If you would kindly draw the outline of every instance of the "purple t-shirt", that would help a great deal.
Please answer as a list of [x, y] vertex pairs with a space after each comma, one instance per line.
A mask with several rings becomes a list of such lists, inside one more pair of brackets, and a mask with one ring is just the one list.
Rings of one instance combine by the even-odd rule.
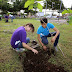
[[7, 15], [4, 17], [8, 19], [9, 18]]
[[15, 45], [16, 41], [21, 41], [22, 44], [22, 42], [26, 43], [26, 35], [27, 37], [25, 29], [22, 25], [21, 27], [17, 28], [13, 34], [11, 38], [11, 45], [13, 48], [17, 48], [18, 46], [18, 44]]

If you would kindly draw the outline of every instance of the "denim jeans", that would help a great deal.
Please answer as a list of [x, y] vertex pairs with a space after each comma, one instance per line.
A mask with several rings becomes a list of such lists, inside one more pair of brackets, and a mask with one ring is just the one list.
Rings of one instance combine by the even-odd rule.
[[13, 22], [13, 18], [11, 18], [11, 22]]
[[[48, 44], [48, 40], [47, 37], [51, 37], [56, 35], [56, 32], [51, 32], [51, 34], [50, 32], [48, 36], [43, 36], [41, 37], [42, 41], [43, 44], [47, 45]], [[54, 46], [57, 46], [60, 34], [60, 32], [56, 39], [54, 43]]]
[[4, 21], [7, 22], [8, 22], [8, 20]]
[[[18, 43], [18, 48], [24, 48], [21, 42]], [[30, 41], [30, 38], [28, 36], [26, 39], [27, 43], [31, 42]]]

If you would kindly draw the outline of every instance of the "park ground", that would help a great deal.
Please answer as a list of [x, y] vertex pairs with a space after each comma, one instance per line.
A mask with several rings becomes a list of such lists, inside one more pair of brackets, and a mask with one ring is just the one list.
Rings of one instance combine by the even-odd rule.
[[[33, 34], [29, 33], [27, 33], [27, 36], [30, 37], [31, 40], [36, 40], [38, 43], [37, 37], [37, 33], [36, 35], [37, 29], [40, 25], [40, 24], [39, 20], [35, 19], [14, 19], [14, 20], [12, 23], [9, 19], [9, 23], [5, 23], [4, 18], [1, 22], [0, 20], [0, 72], [24, 72], [24, 68], [19, 56], [19, 53], [16, 52], [12, 50], [12, 48], [10, 44], [10, 40], [13, 32], [14, 32], [14, 30], [21, 26], [22, 26], [28, 23], [33, 23], [33, 24], [35, 28], [35, 32]], [[57, 22], [54, 21], [54, 22], [51, 20], [48, 21], [52, 23], [56, 26], [54, 27], [57, 27], [60, 31], [60, 33], [59, 46], [63, 52], [64, 53], [64, 57], [59, 49], [58, 54], [57, 52], [56, 56], [52, 55], [51, 56], [48, 60], [49, 63], [52, 64], [63, 67], [65, 71], [70, 72], [72, 72], [72, 25], [67, 24], [64, 19], [64, 21], [62, 20], [57, 21], [59, 22], [55, 21]], [[49, 45], [48, 45], [51, 49], [53, 45], [51, 44], [50, 39], [52, 38], [48, 38], [49, 42]], [[25, 59], [25, 52], [23, 55]], [[51, 32], [54, 30], [49, 31]], [[43, 54], [44, 56], [44, 51]]]

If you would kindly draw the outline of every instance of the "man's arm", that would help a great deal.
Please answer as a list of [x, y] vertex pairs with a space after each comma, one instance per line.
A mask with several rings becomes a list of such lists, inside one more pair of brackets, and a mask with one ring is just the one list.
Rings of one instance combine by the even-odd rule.
[[44, 50], [48, 49], [47, 48], [42, 42], [40, 38], [40, 34], [38, 34], [37, 38], [39, 42], [43, 47]]
[[23, 47], [30, 50], [35, 53], [37, 54], [39, 52], [37, 50], [32, 48], [26, 44], [27, 43], [22, 42]]
[[51, 42], [55, 42], [56, 39], [60, 32], [59, 31], [55, 26], [53, 29], [55, 32], [56, 30], [56, 34], [51, 40]]
[[39, 33], [37, 37], [37, 38], [39, 42], [43, 47], [45, 45], [41, 42], [40, 35]]
[[55, 38], [57, 38], [57, 36], [58, 36], [60, 32], [59, 31], [55, 26], [53, 29], [53, 30], [57, 32], [56, 33]]

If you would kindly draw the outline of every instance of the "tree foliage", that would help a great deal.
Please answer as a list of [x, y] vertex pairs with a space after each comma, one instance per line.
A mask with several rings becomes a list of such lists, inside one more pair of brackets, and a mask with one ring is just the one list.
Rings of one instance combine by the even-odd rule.
[[62, 14], [71, 13], [72, 13], [72, 10], [68, 9], [66, 11], [65, 9], [62, 13]]
[[28, 6], [28, 10], [30, 10], [34, 8], [36, 9], [37, 8], [40, 10], [38, 11], [42, 11], [42, 7], [43, 8], [41, 4], [36, 1], [42, 1], [40, 0], [27, 0], [24, 6], [24, 8], [27, 8]]
[[[13, 1], [13, 5], [12, 5], [8, 3], [7, 4], [7, 0], [0, 0], [0, 8], [1, 6], [0, 10], [1, 8], [3, 12], [6, 13], [8, 11], [12, 12], [21, 11], [19, 10], [24, 9], [24, 5], [27, 0], [21, 0], [23, 1], [17, 0], [14, 2]], [[27, 8], [26, 7], [26, 9], [27, 9]]]
[[7, 2], [7, 0], [0, 0], [0, 10], [1, 8], [4, 13], [5, 13], [9, 10], [10, 6]]
[[71, 6], [71, 11], [72, 9], [72, 4]]
[[[54, 11], [56, 9], [59, 10], [60, 9], [61, 1], [59, 0], [46, 0], [47, 2], [47, 9], [51, 9], [51, 7]], [[62, 2], [61, 10], [63, 10], [65, 8]], [[46, 8], [46, 2], [44, 5], [44, 8]]]
[[20, 10], [20, 1], [19, 0], [15, 0], [17, 1], [13, 3], [13, 11], [15, 12]]

